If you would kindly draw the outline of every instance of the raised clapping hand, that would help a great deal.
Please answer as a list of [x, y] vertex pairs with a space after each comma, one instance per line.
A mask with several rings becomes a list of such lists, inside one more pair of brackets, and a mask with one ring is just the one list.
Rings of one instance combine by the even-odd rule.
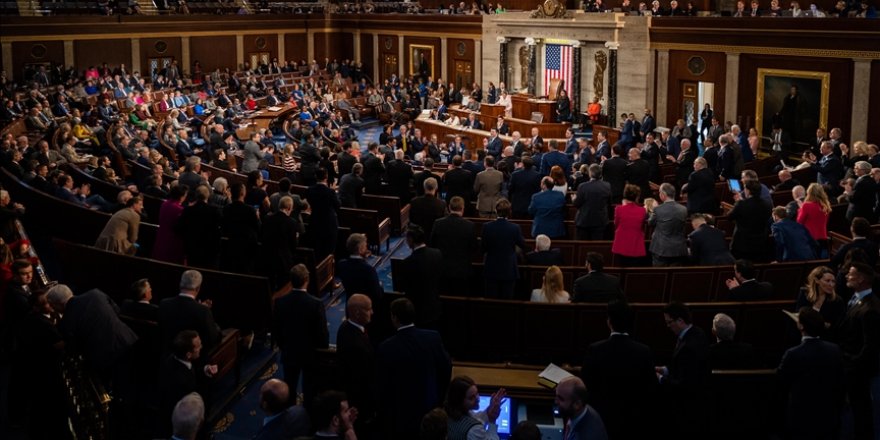
[[215, 363], [211, 365], [205, 365], [204, 368], [204, 374], [209, 378], [214, 376], [218, 371], [218, 367]]
[[501, 388], [491, 396], [490, 402], [486, 410], [487, 418], [491, 423], [495, 423], [500, 414], [502, 401], [506, 396], [506, 390], [503, 388]]

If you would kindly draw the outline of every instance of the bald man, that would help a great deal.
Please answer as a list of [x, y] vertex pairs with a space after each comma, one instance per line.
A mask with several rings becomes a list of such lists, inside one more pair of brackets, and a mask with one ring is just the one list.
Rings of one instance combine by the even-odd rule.
[[583, 381], [579, 378], [574, 376], [565, 379], [557, 384], [555, 402], [565, 423], [563, 440], [609, 440], [601, 417], [593, 408], [587, 404], [587, 390]]
[[367, 296], [362, 294], [354, 294], [348, 300], [346, 308], [347, 318], [340, 326], [337, 335], [337, 357], [340, 368], [340, 378], [351, 405], [358, 408], [359, 415], [355, 423], [355, 431], [361, 434], [373, 417], [376, 407], [375, 358], [374, 349], [367, 332], [367, 328], [371, 321], [373, 312], [371, 299]]
[[289, 406], [290, 397], [289, 388], [284, 381], [273, 378], [264, 383], [260, 390], [260, 407], [266, 415], [259, 431], [255, 436], [253, 440], [265, 440], [294, 438], [307, 435], [310, 430], [309, 416], [301, 405]]

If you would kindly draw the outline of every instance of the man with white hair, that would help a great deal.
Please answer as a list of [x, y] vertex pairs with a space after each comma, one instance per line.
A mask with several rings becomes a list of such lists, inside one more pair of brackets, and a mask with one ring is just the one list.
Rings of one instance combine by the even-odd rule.
[[547, 267], [552, 265], [563, 266], [564, 262], [560, 249], [551, 249], [551, 240], [547, 235], [541, 234], [535, 238], [535, 250], [526, 254], [525, 258], [528, 265], [541, 266]]
[[797, 220], [797, 215], [801, 205], [804, 203], [806, 192], [805, 187], [801, 185], [797, 185], [791, 189], [793, 200], [786, 205], [786, 211], [788, 219]]
[[169, 349], [174, 338], [183, 330], [193, 330], [199, 333], [202, 343], [204, 352], [210, 353], [220, 340], [220, 330], [214, 320], [210, 306], [212, 301], [198, 301], [197, 298], [201, 288], [203, 278], [201, 273], [195, 270], [187, 270], [182, 275], [179, 285], [180, 293], [176, 296], [163, 299], [159, 306], [159, 325], [163, 342]]
[[751, 345], [746, 343], [734, 341], [736, 330], [736, 325], [733, 319], [725, 313], [719, 313], [714, 316], [712, 326], [712, 330], [717, 342], [709, 347], [709, 364], [712, 369], [751, 369], [759, 367], [759, 363], [756, 355]]
[[205, 405], [201, 396], [197, 393], [193, 392], [183, 397], [175, 406], [172, 415], [173, 436], [170, 440], [194, 440], [196, 437], [204, 421], [205, 415]]
[[845, 192], [848, 203], [848, 207], [846, 213], [846, 219], [851, 222], [853, 218], [858, 217], [866, 218], [869, 222], [873, 223], [877, 220], [874, 215], [875, 211], [876, 197], [877, 193], [880, 188], [871, 175], [872, 168], [870, 163], [866, 161], [857, 161], [853, 168], [856, 180], [854, 185], [845, 184]]

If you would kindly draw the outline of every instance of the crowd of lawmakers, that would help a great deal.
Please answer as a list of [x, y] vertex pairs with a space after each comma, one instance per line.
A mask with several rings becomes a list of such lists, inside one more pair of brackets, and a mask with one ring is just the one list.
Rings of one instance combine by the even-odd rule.
[[[875, 144], [842, 142], [841, 129], [820, 130], [799, 167], [815, 169], [817, 182], [796, 182], [790, 168], [779, 169], [779, 185], [768, 189], [745, 164], [756, 159], [760, 148], [737, 126], [724, 126], [717, 114], [699, 131], [680, 122], [658, 135], [652, 113], [623, 115], [620, 139], [610, 146], [607, 132], [596, 131], [594, 138], [543, 139], [537, 128], [524, 137], [499, 117], [482, 147], [422, 134], [411, 119], [427, 107], [438, 121], [456, 117], [447, 110], [466, 100], [474, 112], [485, 99], [479, 84], [461, 88], [426, 74], [370, 85], [352, 62], [326, 63], [277, 63], [191, 77], [172, 64], [145, 79], [120, 67], [87, 70], [82, 77], [37, 70], [27, 85], [18, 89], [3, 81], [3, 119], [26, 125], [26, 134], [2, 138], [2, 167], [17, 179], [61, 200], [113, 214], [94, 246], [114, 252], [138, 255], [138, 228], [145, 215], [143, 195], [165, 199], [156, 219], [160, 229], [150, 257], [186, 266], [268, 276], [274, 288], [290, 283], [293, 290], [275, 301], [271, 334], [280, 348], [284, 379], [264, 383], [259, 404], [266, 417], [257, 438], [313, 438], [450, 439], [497, 438], [495, 423], [504, 391], [495, 394], [485, 412], [475, 413], [477, 384], [464, 376], [450, 380], [451, 364], [439, 334], [440, 294], [467, 295], [473, 253], [483, 253], [485, 297], [512, 299], [520, 261], [548, 267], [544, 285], [531, 294], [536, 302], [608, 302], [609, 339], [589, 346], [581, 378], [564, 381], [556, 390], [556, 403], [566, 422], [565, 439], [644, 438], [643, 429], [700, 438], [706, 428], [706, 386], [711, 368], [754, 368], [748, 345], [734, 342], [735, 323], [723, 313], [715, 317], [711, 334], [693, 325], [687, 306], [673, 302], [663, 309], [666, 324], [678, 339], [670, 364], [657, 367], [650, 349], [631, 338], [633, 313], [599, 253], [587, 256], [589, 274], [564, 287], [552, 239], [612, 240], [612, 251], [622, 266], [733, 265], [737, 276], [727, 282], [731, 301], [752, 301], [769, 297], [773, 286], [755, 280], [755, 262], [827, 259], [828, 222], [832, 203], [846, 203], [853, 241], [808, 276], [796, 310], [803, 343], [789, 350], [779, 365], [779, 375], [791, 386], [786, 428], [792, 438], [834, 438], [844, 405], [851, 410], [856, 439], [872, 437], [880, 354], [880, 299], [872, 292], [879, 249], [869, 236], [879, 213], [880, 154]], [[134, 283], [131, 300], [118, 307], [100, 290], [76, 294], [62, 284], [41, 293], [32, 284], [35, 264], [11, 228], [5, 227], [3, 343], [12, 365], [10, 398], [19, 403], [10, 419], [45, 438], [64, 438], [64, 423], [43, 406], [63, 391], [59, 357], [65, 345], [79, 349], [107, 386], [123, 399], [132, 385], [131, 348], [138, 336], [119, 318], [119, 313], [159, 323], [164, 351], [150, 435], [187, 439], [201, 435], [206, 395], [218, 366], [202, 361], [221, 340], [209, 303], [198, 302], [203, 277], [196, 269], [183, 272], [179, 294], [154, 305], [148, 279]], [[371, 339], [373, 305], [381, 304], [383, 292], [363, 234], [351, 234], [344, 244], [349, 257], [337, 263], [336, 274], [348, 294], [347, 316], [336, 337], [343, 394], [319, 383], [316, 350], [329, 346], [324, 305], [309, 291], [309, 271], [294, 252], [301, 242], [313, 248], [318, 260], [336, 250], [340, 207], [359, 207], [364, 193], [395, 196], [411, 208], [406, 240], [412, 253], [403, 263], [403, 297], [390, 305], [394, 335], [382, 342]], [[280, 146], [269, 130], [237, 137], [256, 107], [287, 105], [299, 110], [286, 126], [290, 141]], [[88, 184], [75, 187], [70, 164], [121, 188], [116, 201], [91, 193]], [[378, 142], [361, 147], [355, 126], [369, 112], [389, 122]], [[722, 213], [715, 183], [736, 179], [743, 183], [731, 211]], [[20, 216], [24, 208], [0, 192], [0, 226]], [[516, 219], [530, 219], [537, 249], [527, 249]], [[711, 223], [722, 214], [736, 225], [730, 243]], [[264, 184], [273, 166], [287, 173], [271, 195]], [[663, 163], [675, 168], [673, 181], [660, 184], [655, 200], [651, 182], [660, 182]], [[569, 236], [564, 221], [569, 197], [576, 210], [574, 237]], [[510, 99], [504, 85], [489, 85], [486, 101]], [[246, 183], [209, 175], [214, 169], [247, 174]], [[791, 192], [794, 200], [786, 206], [772, 207], [773, 192]], [[529, 422], [518, 428], [517, 438], [538, 438]], [[114, 168], [110, 157], [125, 159], [137, 173]], [[305, 406], [292, 405], [301, 379]], [[291, 85], [283, 77], [266, 73], [300, 72]], [[474, 116], [457, 123], [484, 129]], [[654, 226], [649, 248], [645, 246], [646, 225]], [[657, 414], [656, 424], [644, 423], [645, 414]], [[484, 223], [479, 237], [474, 231], [478, 215]], [[673, 405], [653, 404], [662, 396], [672, 399]], [[308, 187], [297, 195], [293, 184]]]

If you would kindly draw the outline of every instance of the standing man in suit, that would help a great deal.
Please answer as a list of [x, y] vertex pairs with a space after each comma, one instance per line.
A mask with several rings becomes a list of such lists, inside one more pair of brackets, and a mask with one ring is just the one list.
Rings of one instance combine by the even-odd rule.
[[857, 217], [852, 220], [850, 230], [852, 241], [840, 247], [832, 257], [830, 262], [830, 266], [833, 270], [837, 270], [843, 264], [847, 254], [850, 250], [857, 248], [862, 249], [868, 257], [867, 263], [871, 266], [876, 266], [878, 258], [878, 244], [869, 238], [871, 234], [871, 224], [865, 218]]
[[573, 303], [583, 302], [588, 303], [606, 303], [617, 300], [625, 301], [622, 295], [620, 287], [620, 281], [618, 277], [603, 272], [604, 264], [604, 257], [600, 254], [596, 252], [589, 252], [586, 257], [586, 266], [588, 274], [577, 278], [574, 283], [574, 295], [572, 299]]
[[[548, 176], [553, 166], [557, 165], [561, 167], [567, 179], [571, 173], [571, 162], [562, 150], [559, 149], [559, 145], [555, 139], [551, 139], [549, 145], [549, 151], [542, 156], [542, 161], [540, 170], [541, 176]], [[531, 144], [534, 149], [536, 144]], [[562, 148], [564, 149], [564, 144]]]
[[521, 167], [515, 171], [511, 173], [508, 185], [508, 196], [510, 200], [512, 208], [512, 218], [521, 219], [529, 218], [528, 209], [531, 202], [532, 196], [540, 190], [541, 182], [541, 176], [539, 172], [534, 169], [534, 161], [530, 156], [522, 157]]
[[844, 353], [844, 360], [846, 391], [853, 415], [856, 439], [872, 439], [874, 435], [873, 418], [880, 409], [877, 397], [871, 395], [871, 386], [880, 372], [880, 298], [872, 289], [876, 275], [873, 268], [863, 263], [857, 262], [852, 264], [846, 276], [846, 285], [855, 292], [847, 304], [847, 311], [838, 330], [839, 344]]
[[500, 195], [504, 178], [502, 173], [494, 168], [495, 158], [492, 156], [487, 156], [484, 160], [485, 170], [477, 174], [473, 186], [473, 190], [477, 195], [477, 209], [480, 217], [487, 218], [492, 218], [495, 214], [495, 206], [501, 195]]
[[457, 196], [462, 198], [468, 204], [472, 199], [472, 191], [474, 176], [471, 172], [462, 168], [463, 161], [461, 155], [457, 155], [452, 158], [450, 169], [442, 176], [442, 185], [446, 192], [446, 202], [449, 203], [451, 199]]
[[307, 189], [305, 197], [311, 208], [311, 215], [309, 223], [308, 234], [314, 250], [315, 256], [319, 260], [335, 252], [338, 232], [338, 219], [337, 214], [341, 206], [336, 191], [330, 188], [327, 183], [327, 170], [320, 168], [315, 171], [317, 183]]
[[309, 417], [302, 405], [296, 405], [290, 406], [290, 393], [288, 385], [284, 381], [273, 378], [265, 382], [260, 389], [260, 407], [266, 415], [260, 429], [254, 437], [254, 440], [273, 440], [281, 438], [295, 438], [309, 434], [310, 423]]
[[[610, 148], [610, 158], [601, 161], [602, 172], [603, 180], [611, 185], [611, 204], [620, 204], [622, 200], [623, 189], [626, 183], [627, 161], [621, 157], [624, 153], [623, 147], [618, 142]], [[599, 150], [597, 150], [596, 157], [600, 156]]]
[[193, 392], [205, 392], [207, 380], [219, 371], [217, 365], [204, 365], [199, 361], [202, 348], [202, 343], [197, 332], [190, 330], [184, 330], [174, 337], [171, 354], [163, 360], [160, 366], [158, 386], [159, 390], [159, 415], [158, 424], [160, 435], [167, 435], [171, 430], [171, 416], [175, 406], [180, 399]]
[[691, 216], [691, 224], [694, 230], [687, 236], [690, 243], [690, 254], [691, 264], [699, 266], [727, 265], [734, 263], [734, 259], [726, 242], [724, 232], [715, 228], [710, 222], [711, 217], [707, 214], [697, 213]]
[[607, 130], [602, 130], [598, 132], [596, 137], [598, 142], [596, 147], [595, 154], [595, 161], [598, 162], [604, 160], [601, 158], [610, 159], [612, 156], [612, 147], [607, 140]]
[[390, 440], [411, 440], [419, 437], [419, 430], [421, 419], [427, 412], [441, 404], [452, 370], [451, 361], [443, 345], [440, 334], [435, 331], [416, 328], [414, 324], [416, 309], [408, 298], [399, 298], [391, 303], [390, 310], [392, 324], [397, 330], [395, 334], [379, 345], [377, 370], [379, 375], [380, 416], [383, 423], [383, 438]]
[[525, 260], [528, 265], [549, 267], [553, 265], [560, 266], [564, 266], [565, 264], [560, 249], [551, 249], [552, 241], [547, 235], [540, 234], [535, 237], [535, 250], [525, 255]]
[[488, 140], [487, 149], [488, 154], [495, 159], [499, 159], [502, 151], [503, 146], [501, 140], [498, 136], [498, 132], [496, 128], [490, 128], [490, 136]]
[[491, 298], [512, 299], [518, 273], [516, 247], [526, 252], [526, 246], [519, 226], [508, 221], [507, 218], [510, 214], [510, 204], [506, 199], [502, 198], [497, 201], [495, 208], [498, 218], [484, 225], [482, 231], [482, 250], [484, 257], [485, 297]]
[[826, 190], [830, 196], [837, 194], [839, 181], [844, 177], [845, 169], [838, 155], [834, 155], [833, 145], [831, 141], [824, 141], [820, 146], [820, 152], [822, 157], [818, 159], [811, 153], [806, 153], [803, 158], [812, 164], [812, 168], [817, 171], [817, 182], [825, 186]]
[[612, 300], [608, 305], [606, 323], [611, 333], [608, 339], [591, 344], [587, 349], [580, 375], [587, 387], [589, 405], [594, 407], [602, 419], [610, 438], [630, 439], [649, 438], [651, 433], [653, 406], [657, 388], [652, 351], [648, 346], [638, 342], [630, 336], [633, 328], [634, 313], [626, 301]]
[[446, 217], [435, 220], [430, 240], [431, 247], [440, 250], [442, 257], [440, 271], [443, 280], [439, 290], [446, 295], [468, 296], [470, 283], [470, 268], [473, 254], [477, 247], [474, 225], [471, 221], [464, 219], [465, 200], [461, 197], [455, 196], [449, 202], [449, 213]]
[[410, 214], [410, 224], [420, 225], [427, 236], [430, 236], [435, 220], [443, 217], [446, 212], [446, 203], [438, 197], [438, 180], [433, 177], [428, 177], [422, 184], [424, 191], [423, 195], [414, 198], [410, 203], [411, 207]]
[[715, 178], [714, 174], [708, 166], [707, 160], [701, 157], [694, 160], [693, 165], [694, 170], [687, 178], [687, 182], [682, 188], [682, 192], [687, 193], [687, 210], [689, 214], [701, 213], [710, 214], [718, 212], [719, 204], [715, 194]]
[[589, 396], [584, 382], [579, 377], [568, 377], [558, 384], [555, 391], [555, 403], [565, 424], [563, 435], [563, 440], [609, 440], [604, 424], [599, 414], [588, 404]]
[[378, 144], [374, 142], [369, 144], [368, 148], [368, 152], [363, 161], [364, 169], [364, 173], [365, 191], [370, 194], [383, 194], [382, 183], [382, 179], [385, 174], [384, 155], [379, 152]]
[[387, 170], [387, 177], [389, 194], [399, 197], [402, 205], [408, 204], [412, 196], [412, 181], [414, 174], [411, 166], [404, 161], [405, 154], [403, 150], [398, 149], [394, 153], [394, 160], [388, 163]]
[[726, 284], [729, 290], [729, 300], [734, 301], [756, 301], [769, 299], [773, 293], [773, 286], [767, 282], [760, 282], [756, 280], [756, 271], [751, 261], [743, 259], [735, 261], [734, 268], [734, 278], [726, 280]]
[[551, 238], [564, 238], [566, 234], [564, 219], [565, 195], [558, 191], [553, 190], [554, 184], [553, 179], [549, 177], [544, 177], [541, 182], [542, 190], [532, 196], [528, 211], [533, 218], [531, 233], [534, 238], [540, 235], [546, 235]]
[[544, 139], [540, 136], [538, 127], [532, 127], [531, 130], [531, 134], [530, 145], [535, 148], [539, 147], [544, 145]]
[[160, 302], [158, 323], [165, 347], [170, 347], [172, 341], [182, 330], [194, 330], [198, 332], [205, 352], [209, 354], [219, 342], [221, 337], [221, 331], [214, 320], [210, 306], [211, 300], [197, 301], [202, 282], [202, 274], [195, 270], [187, 270], [182, 274], [179, 285], [180, 294], [164, 299]]
[[574, 161], [574, 156], [579, 150], [579, 143], [577, 138], [575, 138], [573, 130], [571, 128], [567, 128], [565, 134], [565, 153], [571, 161]]
[[[189, 191], [193, 196], [195, 203], [185, 207], [179, 221], [179, 226], [183, 239], [187, 265], [208, 268], [216, 268], [219, 261], [221, 233], [221, 211], [210, 205], [207, 202], [211, 195], [211, 191], [207, 185], [198, 185], [194, 191]], [[197, 161], [199, 157], [194, 157]]]
[[791, 348], [786, 351], [777, 369], [777, 375], [787, 391], [786, 408], [786, 425], [787, 438], [798, 439], [821, 439], [836, 438], [839, 428], [840, 410], [843, 404], [844, 390], [844, 354], [836, 344], [820, 339], [820, 335], [825, 333], [825, 322], [821, 314], [808, 305], [800, 309], [797, 316], [797, 326], [802, 336], [800, 345]]
[[340, 370], [340, 380], [352, 406], [358, 408], [359, 416], [355, 423], [355, 431], [361, 432], [370, 428], [375, 417], [377, 395], [375, 366], [376, 360], [374, 348], [367, 331], [373, 315], [372, 301], [366, 295], [354, 294], [348, 300], [346, 304], [346, 319], [339, 327], [336, 338], [337, 354]]
[[816, 259], [819, 246], [805, 226], [789, 218], [788, 219], [786, 207], [778, 206], [772, 210], [772, 217], [774, 222], [771, 226], [771, 230], [775, 244], [775, 256], [774, 261], [782, 262], [793, 261], [804, 261]]
[[724, 134], [724, 130], [723, 126], [721, 126], [719, 117], [716, 115], [711, 118], [711, 124], [708, 129], [708, 133], [707, 138], [712, 140], [716, 145], [718, 142], [720, 137]]
[[436, 269], [442, 265], [443, 256], [438, 249], [428, 247], [426, 243], [426, 234], [422, 228], [415, 224], [411, 224], [406, 233], [407, 244], [413, 252], [404, 260], [405, 276], [403, 280], [403, 291], [417, 308], [416, 322], [420, 327], [431, 328], [437, 328], [441, 312], [439, 297], [439, 291], [441, 272]]
[[620, 132], [620, 136], [618, 142], [626, 148], [633, 147], [635, 140], [633, 136], [633, 122], [626, 113], [621, 114], [622, 127]]
[[305, 265], [299, 264], [290, 269], [291, 292], [275, 300], [273, 319], [273, 334], [280, 349], [285, 383], [298, 384], [302, 372], [302, 389], [306, 403], [310, 402], [314, 395], [316, 385], [313, 380], [314, 369], [316, 365], [316, 357], [315, 350], [328, 347], [329, 340], [325, 310], [322, 302], [307, 292], [309, 281], [309, 272]]
[[577, 229], [577, 240], [602, 240], [609, 221], [608, 209], [611, 203], [612, 191], [611, 185], [607, 182], [602, 180], [602, 166], [593, 163], [588, 169], [590, 180], [579, 185], [572, 204], [578, 209], [575, 221]]
[[360, 153], [360, 144], [356, 141], [352, 141], [342, 148], [344, 150], [337, 155], [337, 163], [339, 175], [342, 176], [352, 172], [353, 165], [357, 163]]
[[734, 257], [744, 259], [761, 262], [769, 260], [768, 253], [769, 220], [771, 216], [771, 206], [760, 197], [761, 191], [761, 183], [756, 180], [748, 180], [743, 182], [745, 198], [734, 197], [740, 199], [735, 202], [733, 209], [728, 213], [728, 218], [735, 223], [735, 227], [731, 244], [731, 251]]
[[653, 256], [653, 266], [658, 267], [676, 266], [683, 264], [688, 256], [688, 249], [686, 243], [684, 230], [687, 219], [687, 208], [675, 201], [675, 187], [668, 183], [663, 183], [658, 190], [662, 203], [650, 209], [648, 222], [654, 229], [649, 250]]
[[384, 292], [375, 268], [364, 260], [369, 256], [367, 240], [366, 235], [359, 233], [351, 233], [346, 242], [346, 248], [349, 253], [349, 258], [343, 259], [336, 264], [336, 275], [341, 281], [349, 300], [353, 294], [362, 294], [378, 303], [381, 299]]
[[648, 133], [652, 133], [656, 127], [655, 119], [651, 113], [651, 109], [646, 108], [644, 112], [644, 116], [641, 124], [640, 131], [641, 138], [644, 139]]
[[880, 192], [880, 187], [874, 180], [871, 175], [871, 164], [866, 161], [857, 161], [853, 169], [856, 177], [856, 181], [854, 185], [845, 187], [848, 203], [846, 214], [846, 219], [851, 222], [856, 217], [862, 217], [872, 222], [876, 221], [874, 214], [875, 206], [878, 192]]
[[643, 200], [650, 197], [652, 193], [649, 181], [651, 168], [648, 162], [641, 157], [641, 151], [637, 148], [630, 148], [628, 154], [629, 161], [626, 172], [626, 179], [627, 183], [638, 186]]
[[706, 413], [705, 415], [706, 386], [711, 372], [708, 363], [709, 339], [702, 329], [693, 325], [690, 311], [683, 303], [673, 302], [664, 307], [663, 312], [666, 325], [676, 336], [676, 344], [670, 366], [659, 366], [655, 368], [660, 384], [664, 387], [669, 399], [669, 406], [673, 411], [672, 417], [673, 421], [672, 428], [684, 438], [704, 438]]
[[359, 204], [365, 188], [365, 182], [362, 177], [363, 171], [363, 165], [359, 163], [355, 163], [350, 172], [341, 176], [338, 189], [340, 203], [342, 207], [357, 208]]
[[670, 155], [665, 156], [667, 160], [677, 164], [675, 173], [676, 177], [676, 184], [677, 188], [681, 188], [688, 181], [689, 177], [693, 172], [695, 168], [695, 161], [698, 157], [696, 149], [691, 148], [691, 141], [688, 139], [682, 139], [680, 144], [681, 150], [677, 158]]

